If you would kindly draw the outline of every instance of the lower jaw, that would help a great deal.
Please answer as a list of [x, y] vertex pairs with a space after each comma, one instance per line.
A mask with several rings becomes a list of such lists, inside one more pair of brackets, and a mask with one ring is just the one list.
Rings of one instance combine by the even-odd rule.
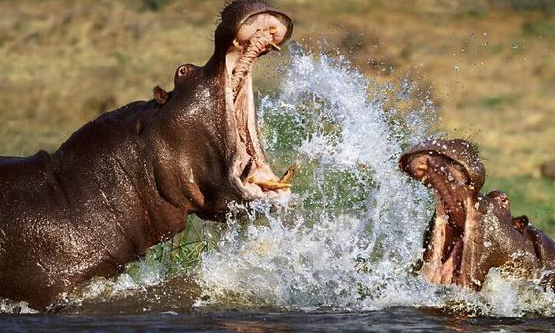
[[[287, 195], [291, 193], [289, 184], [280, 183], [280, 179], [275, 175], [266, 161], [258, 136], [252, 89], [252, 68], [256, 59], [250, 65], [249, 72], [242, 78], [239, 81], [241, 85], [237, 89], [237, 95], [234, 94], [231, 86], [227, 86], [227, 90], [231, 92], [231, 96], [226, 96], [226, 102], [233, 105], [232, 109], [238, 129], [238, 134], [239, 142], [237, 146], [237, 152], [236, 165], [232, 166], [232, 177], [236, 177], [232, 181], [242, 195], [243, 199], [248, 201], [258, 199], [265, 197], [273, 197]], [[229, 82], [234, 81], [231, 76]], [[237, 112], [244, 112], [242, 115]], [[250, 163], [251, 167], [247, 167]]]
[[277, 197], [291, 194], [290, 187], [290, 183], [285, 183], [285, 181], [277, 177], [266, 162], [254, 159], [252, 156], [243, 151], [237, 159], [231, 170], [231, 180], [243, 200], [249, 201], [259, 199], [266, 197]]
[[[443, 226], [439, 225], [441, 223], [436, 220], [434, 228], [446, 228], [442, 230], [435, 230], [438, 234], [435, 236], [445, 238], [438, 243], [443, 244], [439, 249], [439, 253], [432, 254], [424, 263], [421, 270], [421, 274], [426, 277], [429, 282], [436, 284], [459, 284], [459, 279], [463, 253], [464, 249], [464, 226], [467, 221], [457, 221], [449, 215], [445, 214], [449, 217]], [[446, 211], [445, 205], [436, 206], [436, 212], [441, 213]], [[437, 219], [443, 219], [440, 215]]]
[[429, 282], [436, 284], [458, 284], [460, 261], [452, 257], [451, 257], [440, 265], [433, 265], [429, 263], [424, 264], [421, 270], [421, 274], [423, 274]]
[[[290, 194], [290, 184], [282, 182], [280, 178], [276, 176], [266, 161], [265, 155], [260, 145], [253, 102], [251, 81], [250, 74], [248, 79], [244, 82], [245, 86], [241, 88], [241, 94], [235, 102], [233, 109], [236, 113], [235, 119], [239, 129], [238, 133], [239, 141], [237, 147], [237, 158], [240, 164], [240, 171], [235, 173], [240, 179], [243, 186], [243, 191], [249, 193], [247, 198], [253, 198], [257, 199], [268, 196], [272, 197], [286, 194]], [[246, 112], [239, 115], [238, 112]]]

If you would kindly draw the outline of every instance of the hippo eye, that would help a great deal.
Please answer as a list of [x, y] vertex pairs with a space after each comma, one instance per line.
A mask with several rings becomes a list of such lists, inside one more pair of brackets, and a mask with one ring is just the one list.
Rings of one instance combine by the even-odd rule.
[[189, 70], [188, 66], [184, 65], [183, 65], [178, 68], [178, 76], [185, 76], [189, 71]]

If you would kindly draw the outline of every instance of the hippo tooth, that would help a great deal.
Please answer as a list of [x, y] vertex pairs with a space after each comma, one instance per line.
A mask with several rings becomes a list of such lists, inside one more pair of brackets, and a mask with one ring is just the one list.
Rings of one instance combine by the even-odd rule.
[[277, 27], [273, 27], [273, 26], [269, 28], [270, 35], [271, 33], [272, 35], [276, 33], [277, 31]]
[[279, 182], [285, 184], [292, 184], [292, 183], [294, 179], [297, 167], [297, 165], [295, 164], [294, 164], [288, 168], [288, 169], [280, 179]]
[[289, 188], [291, 187], [291, 184], [284, 183], [273, 181], [268, 181], [264, 182], [259, 182], [255, 184], [259, 186], [263, 189], [269, 190], [273, 190]]
[[240, 48], [240, 46], [239, 42], [235, 39], [233, 41], [233, 45], [238, 48]]
[[281, 51], [281, 48], [276, 44], [272, 42], [267, 43], [273, 48], [278, 51]]

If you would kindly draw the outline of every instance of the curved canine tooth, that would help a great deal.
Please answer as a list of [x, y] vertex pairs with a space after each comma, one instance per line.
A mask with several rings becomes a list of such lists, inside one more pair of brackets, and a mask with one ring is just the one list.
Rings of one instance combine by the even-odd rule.
[[260, 182], [255, 184], [257, 185], [264, 190], [273, 190], [289, 188], [291, 187], [291, 184], [284, 183], [273, 181], [268, 181], [264, 182]]
[[235, 39], [233, 41], [233, 45], [238, 48], [240, 48], [240, 46], [239, 42]]
[[281, 51], [281, 48], [276, 44], [272, 42], [269, 42], [268, 45], [273, 46], [271, 47], [278, 51]]
[[288, 168], [288, 169], [283, 175], [280, 179], [279, 182], [285, 184], [292, 184], [293, 181], [296, 173], [297, 165], [295, 164], [294, 164]]

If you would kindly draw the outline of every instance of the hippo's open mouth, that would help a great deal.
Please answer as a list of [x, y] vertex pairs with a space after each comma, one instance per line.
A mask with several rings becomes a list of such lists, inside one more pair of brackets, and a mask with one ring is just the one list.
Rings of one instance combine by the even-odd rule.
[[241, 24], [235, 37], [226, 54], [226, 106], [229, 112], [235, 115], [235, 121], [238, 133], [238, 154], [232, 167], [231, 174], [232, 182], [247, 201], [269, 195], [277, 195], [290, 192], [290, 175], [279, 178], [274, 174], [266, 161], [265, 154], [260, 143], [253, 95], [252, 72], [254, 64], [258, 57], [272, 50], [280, 50], [280, 46], [291, 34], [292, 25], [289, 18], [279, 13], [273, 12], [262, 12], [247, 17]]
[[411, 176], [434, 189], [435, 195], [435, 214], [433, 218], [424, 243], [425, 251], [423, 261], [422, 274], [432, 282], [442, 284], [457, 283], [460, 274], [461, 264], [465, 244], [468, 240], [468, 225], [474, 221], [475, 207], [478, 202], [478, 192], [483, 183], [483, 168], [473, 147], [463, 140], [444, 143], [434, 147], [434, 142], [426, 143], [406, 154], [401, 159], [401, 168]]

